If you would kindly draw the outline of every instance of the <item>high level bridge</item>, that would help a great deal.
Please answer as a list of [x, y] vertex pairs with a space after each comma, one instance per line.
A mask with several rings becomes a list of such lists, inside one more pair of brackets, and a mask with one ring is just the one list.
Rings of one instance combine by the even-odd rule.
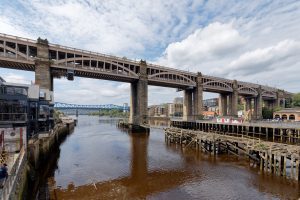
[[42, 88], [53, 91], [53, 78], [63, 76], [65, 76], [68, 72], [80, 77], [100, 79], [125, 82], [131, 83], [131, 89], [130, 122], [136, 125], [140, 125], [147, 122], [147, 117], [148, 85], [161, 86], [174, 88], [178, 88], [184, 91], [184, 120], [190, 120], [192, 116], [199, 116], [202, 112], [202, 105], [203, 91], [220, 93], [220, 110], [223, 115], [237, 115], [238, 96], [244, 96], [247, 100], [246, 104], [248, 109], [254, 110], [253, 117], [257, 119], [261, 118], [263, 105], [272, 106], [279, 106], [284, 104], [285, 99], [290, 98], [291, 94], [279, 89], [262, 85], [210, 76], [205, 75], [201, 73], [194, 73], [170, 68], [152, 64], [144, 61], [137, 62], [129, 59], [97, 53], [89, 51], [67, 47], [50, 43], [46, 40], [39, 39], [35, 40], [28, 39], [2, 34], [0, 34], [0, 67], [31, 71], [35, 71], [35, 82]]

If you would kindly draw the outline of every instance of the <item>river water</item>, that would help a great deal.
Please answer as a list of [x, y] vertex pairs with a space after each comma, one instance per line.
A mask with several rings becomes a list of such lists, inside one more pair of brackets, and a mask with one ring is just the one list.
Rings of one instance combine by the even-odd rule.
[[[79, 116], [78, 124], [74, 131], [61, 145], [58, 151], [52, 154], [56, 156], [54, 164], [47, 168], [47, 177], [39, 188], [47, 189], [47, 197], [51, 199], [89, 199], [197, 199], [296, 199], [300, 196], [298, 183], [274, 176], [260, 173], [258, 168], [249, 165], [249, 160], [238, 158], [232, 155], [219, 155], [215, 157], [211, 155], [191, 149], [184, 149], [177, 145], [169, 145], [165, 143], [163, 130], [158, 128], [152, 128], [150, 134], [133, 134], [117, 128], [115, 120], [102, 118], [94, 116]], [[153, 125], [164, 126], [167, 122], [152, 121]]]

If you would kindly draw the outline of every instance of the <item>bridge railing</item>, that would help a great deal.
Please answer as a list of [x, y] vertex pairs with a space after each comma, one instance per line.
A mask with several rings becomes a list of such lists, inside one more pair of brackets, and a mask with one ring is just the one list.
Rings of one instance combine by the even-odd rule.
[[10, 35], [6, 34], [0, 33], [0, 37], [11, 39], [16, 40], [21, 40], [21, 41], [33, 43], [35, 46], [36, 42], [36, 41], [31, 39], [20, 37]]
[[119, 57], [107, 54], [100, 53], [86, 50], [70, 47], [65, 46], [56, 44], [49, 44], [49, 46], [55, 48], [59, 48], [56, 50], [63, 49], [68, 51], [76, 52], [84, 54], [87, 54], [102, 57], [113, 59], [118, 59], [116, 60], [131, 62], [137, 65], [139, 65], [139, 62], [134, 60], [128, 59], [124, 57]]

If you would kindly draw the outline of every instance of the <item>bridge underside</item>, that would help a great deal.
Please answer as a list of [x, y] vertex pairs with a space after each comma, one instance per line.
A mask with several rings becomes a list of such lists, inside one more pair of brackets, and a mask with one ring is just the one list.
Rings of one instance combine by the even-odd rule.
[[[124, 76], [117, 76], [113, 74], [109, 74], [104, 72], [91, 70], [76, 69], [72, 69], [74, 73], [74, 76], [86, 78], [90, 78], [97, 79], [115, 81], [122, 82], [126, 82], [131, 83], [138, 79]], [[61, 76], [66, 76], [68, 69], [66, 68], [61, 68], [53, 67], [52, 69], [53, 73], [60, 77]]]
[[20, 70], [31, 71], [35, 71], [35, 64], [31, 62], [18, 61], [11, 59], [0, 59], [0, 67], [3, 68], [13, 69]]

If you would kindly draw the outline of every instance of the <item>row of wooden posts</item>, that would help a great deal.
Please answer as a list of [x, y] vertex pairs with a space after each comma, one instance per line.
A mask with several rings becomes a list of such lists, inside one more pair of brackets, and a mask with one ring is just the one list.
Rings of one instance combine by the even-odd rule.
[[213, 131], [221, 133], [240, 135], [249, 136], [269, 141], [284, 143], [289, 144], [293, 144], [300, 145], [300, 130], [299, 126], [284, 127], [276, 126], [278, 124], [270, 123], [254, 123], [246, 125], [244, 124], [224, 124], [212, 122], [199, 122], [177, 121], [171, 121], [171, 126], [174, 127], [186, 129], [191, 129], [209, 132]]
[[258, 166], [262, 172], [266, 172], [300, 181], [299, 164], [300, 146], [296, 145], [292, 145], [260, 140], [262, 139], [241, 135], [240, 137], [229, 134], [221, 134], [218, 132], [207, 132], [196, 130], [190, 130], [171, 127], [165, 129], [165, 139], [167, 143], [174, 143], [179, 144], [186, 148], [191, 147], [195, 148], [198, 151], [204, 151], [215, 155], [223, 153], [227, 153], [239, 156], [245, 156], [251, 160]]

